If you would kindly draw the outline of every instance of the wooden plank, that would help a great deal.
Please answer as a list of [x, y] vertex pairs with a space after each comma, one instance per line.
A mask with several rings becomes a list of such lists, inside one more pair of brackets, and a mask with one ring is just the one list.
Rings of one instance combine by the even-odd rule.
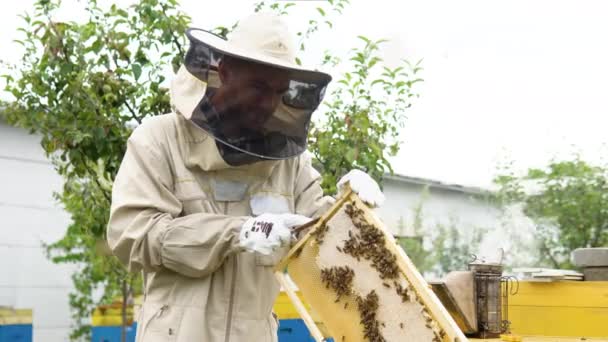
[[294, 306], [296, 310], [304, 322], [308, 329], [310, 334], [314, 338], [316, 342], [324, 342], [324, 337], [323, 335], [308, 312], [306, 308], [292, 287], [286, 279], [285, 274], [281, 271], [276, 271], [275, 274], [276, 278], [290, 299]]
[[466, 316], [458, 304], [455, 298], [453, 297], [445, 283], [437, 282], [431, 284], [434, 293], [440, 300], [446, 309], [458, 325], [461, 330], [466, 333], [473, 333], [477, 331], [477, 327], [470, 324]]
[[608, 308], [608, 281], [604, 282], [582, 281], [558, 281], [546, 283], [542, 282], [537, 282], [519, 281], [519, 288], [517, 294], [509, 296], [509, 305], [528, 306], [564, 307]]
[[585, 337], [608, 338], [608, 308], [578, 308], [570, 307], [540, 306], [516, 306], [509, 304], [509, 314], [508, 318], [511, 322], [511, 329], [513, 333], [520, 335], [554, 336], [575, 337]]
[[[600, 338], [588, 338], [582, 339], [579, 337], [574, 338], [572, 337], [568, 337], [536, 336], [522, 336], [522, 342], [582, 342], [580, 341], [587, 342], [608, 342], [608, 339]], [[478, 341], [483, 342], [505, 342], [499, 338], [495, 339], [477, 339], [473, 338], [468, 340], [472, 342]]]

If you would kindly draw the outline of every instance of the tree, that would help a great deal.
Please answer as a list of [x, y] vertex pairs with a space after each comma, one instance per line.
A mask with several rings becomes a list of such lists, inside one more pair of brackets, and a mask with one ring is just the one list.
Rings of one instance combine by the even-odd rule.
[[55, 195], [71, 216], [72, 222], [61, 240], [46, 246], [49, 257], [55, 263], [77, 263], [80, 267], [72, 276], [75, 290], [69, 295], [75, 326], [70, 338], [76, 339], [88, 336], [88, 320], [93, 308], [99, 304], [92, 299], [94, 289], [104, 289], [100, 303], [108, 303], [118, 295], [123, 296], [123, 307], [133, 292], [141, 292], [141, 281], [138, 275], [129, 274], [116, 259], [104, 253], [105, 229], [109, 214], [111, 185], [125, 150], [125, 142], [133, 127], [142, 121], [144, 117], [170, 112], [168, 90], [162, 86], [164, 80], [163, 67], [172, 65], [174, 69], [179, 65], [184, 51], [185, 41], [183, 33], [190, 19], [177, 9], [176, 1], [142, 0], [124, 10], [114, 5], [103, 11], [94, 0], [86, 1], [87, 17], [78, 22], [58, 22], [52, 20], [53, 14], [61, 5], [60, 0], [40, 0], [35, 3], [32, 15], [24, 15], [23, 39], [16, 42], [24, 46], [25, 52], [22, 62], [3, 75], [7, 82], [5, 90], [15, 99], [6, 105], [5, 114], [8, 122], [42, 135], [41, 145], [64, 180], [63, 190]]
[[[25, 48], [24, 59], [1, 76], [6, 80], [5, 91], [13, 97], [6, 104], [5, 115], [8, 122], [42, 136], [41, 144], [57, 171], [64, 179], [63, 189], [55, 195], [73, 220], [62, 239], [47, 246], [48, 257], [55, 263], [76, 263], [80, 268], [72, 276], [75, 289], [69, 296], [75, 325], [70, 338], [88, 340], [90, 329], [88, 320], [93, 308], [102, 303], [108, 303], [118, 296], [123, 298], [123, 326], [128, 324], [126, 305], [133, 296], [141, 292], [141, 276], [128, 272], [108, 251], [104, 243], [111, 197], [111, 186], [125, 151], [126, 141], [132, 130], [146, 117], [170, 112], [169, 92], [165, 85], [164, 70], [168, 67], [176, 71], [182, 60], [187, 44], [184, 33], [191, 19], [180, 11], [176, 0], [141, 0], [125, 9], [114, 5], [104, 9], [94, 0], [84, 0], [87, 15], [76, 22], [59, 22], [52, 19], [55, 12], [61, 5], [61, 0], [36, 0], [32, 14], [23, 15], [22, 39], [16, 42]], [[323, 171], [323, 184], [327, 192], [335, 192], [335, 179], [353, 166], [368, 170], [379, 180], [385, 168], [390, 169], [385, 150], [392, 154], [398, 152], [397, 129], [403, 122], [403, 112], [410, 104], [412, 86], [422, 80], [414, 77], [422, 68], [404, 61], [404, 66], [393, 69], [384, 67], [376, 79], [382, 61], [376, 56], [380, 42], [361, 37], [365, 47], [353, 50], [351, 69], [328, 96], [325, 117], [314, 124], [310, 147]], [[318, 31], [332, 26], [331, 15], [340, 15], [349, 0], [330, 0], [317, 8], [316, 16], [308, 21], [307, 30], [298, 33], [300, 50], [304, 51], [306, 42]], [[273, 1], [256, 3], [255, 10], [270, 9], [284, 15], [294, 3]], [[218, 27], [214, 31], [225, 36], [236, 24], [229, 27]], [[100, 300], [93, 299], [93, 292], [102, 289], [103, 295]], [[321, 61], [335, 64], [336, 59], [328, 54]]]
[[[423, 80], [417, 76], [422, 69], [420, 60], [414, 64], [402, 59], [402, 64], [392, 69], [382, 64], [382, 60], [378, 55], [378, 49], [385, 40], [372, 40], [359, 35], [363, 47], [352, 50], [348, 67], [349, 72], [345, 72], [339, 80], [335, 81], [335, 85], [322, 109], [321, 119], [312, 123], [310, 135], [310, 148], [314, 155], [317, 167], [322, 170], [323, 180], [322, 185], [326, 193], [335, 194], [337, 180], [351, 169], [360, 169], [368, 173], [380, 184], [385, 173], [393, 171], [387, 157], [396, 155], [400, 148], [399, 128], [404, 126], [406, 110], [410, 107], [412, 98], [419, 96], [413, 90], [414, 85]], [[327, 55], [325, 61], [335, 66], [339, 61]]]
[[523, 175], [517, 176], [510, 167], [494, 180], [500, 187], [499, 197], [503, 205], [521, 204], [525, 214], [532, 219], [536, 227], [534, 232], [540, 248], [540, 262], [556, 268], [571, 268], [570, 254], [574, 249], [582, 247], [604, 247], [608, 245], [608, 171], [606, 167], [594, 166], [582, 160], [577, 156], [571, 160], [550, 162], [544, 169], [531, 168]]

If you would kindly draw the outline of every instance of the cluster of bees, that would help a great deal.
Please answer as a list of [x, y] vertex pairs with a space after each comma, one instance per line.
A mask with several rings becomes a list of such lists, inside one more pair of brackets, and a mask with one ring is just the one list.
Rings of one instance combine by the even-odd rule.
[[376, 316], [379, 305], [379, 297], [373, 289], [365, 298], [358, 296], [357, 299], [357, 303], [361, 318], [360, 322], [364, 328], [364, 336], [371, 342], [386, 342], [380, 331], [380, 326], [385, 324], [379, 322]]
[[432, 342], [443, 342], [446, 335], [446, 332], [438, 326], [437, 322], [433, 319], [431, 315], [425, 307], [423, 307], [421, 311], [421, 313], [425, 320], [425, 326], [433, 331], [434, 335]]
[[[384, 280], [383, 285], [388, 288], [393, 287], [403, 303], [415, 301], [422, 305], [421, 313], [425, 320], [426, 327], [432, 330], [434, 334], [432, 342], [439, 342], [444, 341], [446, 333], [441, 329], [412, 289], [403, 287], [397, 280], [400, 273], [396, 260], [396, 256], [386, 248], [386, 240], [382, 231], [366, 221], [364, 211], [351, 202], [345, 205], [345, 212], [351, 219], [357, 231], [348, 231], [349, 239], [343, 241], [345, 245], [336, 247], [339, 252], [345, 253], [360, 261], [362, 258], [371, 261], [373, 267], [378, 271], [380, 278]], [[357, 306], [361, 318], [360, 322], [364, 329], [364, 336], [371, 342], [386, 342], [379, 329], [385, 324], [377, 320], [377, 312], [379, 305], [379, 298], [376, 292], [372, 290], [366, 297], [356, 296]], [[352, 294], [352, 285], [355, 272], [347, 266], [337, 266], [321, 270], [321, 279], [325, 286], [334, 290], [337, 294], [336, 303], [343, 297]], [[322, 224], [312, 234], [318, 244], [322, 244], [328, 229], [328, 225]], [[400, 323], [400, 328], [404, 330], [404, 323]], [[388, 280], [393, 280], [391, 285]], [[346, 340], [343, 335], [342, 341]]]
[[397, 294], [401, 297], [403, 303], [410, 301], [410, 299], [411, 299], [407, 289], [402, 287], [400, 283], [395, 282], [394, 284], [396, 289]]
[[339, 267], [335, 267], [327, 268], [321, 270], [321, 281], [325, 284], [326, 288], [330, 288], [334, 290], [337, 295], [336, 302], [338, 302], [342, 296], [347, 296], [351, 294], [351, 289], [354, 276], [354, 271], [350, 268], [346, 266]]
[[[373, 289], [366, 297], [356, 296], [357, 305], [361, 319], [360, 323], [364, 326], [364, 336], [371, 342], [386, 342], [380, 331], [380, 326], [385, 324], [378, 321], [376, 316], [379, 305], [379, 297]], [[354, 271], [350, 268], [346, 266], [326, 268], [321, 270], [321, 281], [325, 284], [326, 288], [331, 288], [337, 293], [336, 303], [343, 296], [352, 294], [352, 284], [354, 276]], [[345, 337], [342, 335], [342, 341], [345, 341]], [[345, 303], [345, 308], [347, 307], [347, 303]]]
[[325, 235], [327, 232], [329, 228], [324, 221], [322, 224], [313, 231], [311, 233], [311, 237], [312, 235], [315, 239], [316, 243], [319, 245], [323, 243]]
[[345, 206], [345, 211], [352, 221], [354, 225], [358, 230], [358, 233], [353, 233], [349, 230], [349, 239], [345, 241], [343, 248], [337, 247], [339, 251], [349, 254], [359, 261], [361, 257], [371, 261], [374, 268], [379, 272], [381, 279], [396, 279], [400, 273], [396, 261], [396, 256], [387, 249], [385, 243], [385, 237], [381, 230], [366, 221], [363, 210], [356, 207], [352, 202]]

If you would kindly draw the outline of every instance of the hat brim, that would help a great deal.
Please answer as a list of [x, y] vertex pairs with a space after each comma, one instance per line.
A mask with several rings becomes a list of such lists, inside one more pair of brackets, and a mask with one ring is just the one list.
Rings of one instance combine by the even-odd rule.
[[195, 28], [189, 28], [186, 32], [189, 39], [199, 42], [223, 54], [240, 59], [263, 64], [287, 70], [291, 73], [293, 78], [309, 82], [316, 83], [328, 84], [332, 78], [329, 74], [319, 71], [305, 68], [295, 63], [287, 62], [288, 61], [254, 51], [247, 50], [233, 44], [219, 36], [211, 32]]

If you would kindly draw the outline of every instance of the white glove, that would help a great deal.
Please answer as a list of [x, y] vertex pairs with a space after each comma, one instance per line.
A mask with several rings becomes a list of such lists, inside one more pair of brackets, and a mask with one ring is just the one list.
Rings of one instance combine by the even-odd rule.
[[247, 220], [242, 226], [239, 238], [239, 242], [240, 246], [251, 252], [257, 252], [264, 255], [270, 255], [276, 250], [285, 246], [289, 246], [292, 240], [292, 233], [291, 228], [308, 223], [311, 219], [302, 215], [290, 214], [274, 214], [266, 213], [257, 217], [253, 217]]
[[353, 192], [357, 193], [360, 199], [372, 207], [378, 207], [382, 205], [385, 200], [385, 197], [375, 180], [365, 172], [355, 169], [350, 171], [340, 179], [337, 185], [338, 189], [338, 195], [341, 195], [345, 184], [348, 182]]

